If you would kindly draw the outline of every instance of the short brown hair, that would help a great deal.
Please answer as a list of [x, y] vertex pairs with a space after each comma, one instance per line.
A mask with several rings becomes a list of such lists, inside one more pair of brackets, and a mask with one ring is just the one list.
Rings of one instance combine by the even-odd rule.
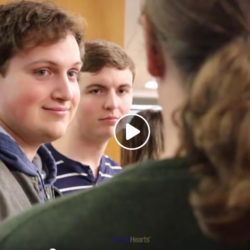
[[81, 51], [83, 41], [84, 19], [79, 17], [74, 16], [61, 9], [54, 4], [46, 2], [21, 1], [17, 1], [6, 4], [0, 5], [0, 73], [4, 75], [6, 73], [9, 60], [17, 53], [25, 49], [29, 49], [42, 44], [50, 44], [64, 37], [70, 33], [75, 37]]
[[105, 40], [93, 40], [85, 42], [85, 54], [83, 59], [83, 63], [82, 72], [97, 72], [104, 67], [113, 67], [117, 69], [122, 70], [128, 68], [132, 72], [133, 76], [133, 81], [135, 76], [135, 65], [131, 58], [127, 54], [123, 48], [116, 44], [112, 42]]

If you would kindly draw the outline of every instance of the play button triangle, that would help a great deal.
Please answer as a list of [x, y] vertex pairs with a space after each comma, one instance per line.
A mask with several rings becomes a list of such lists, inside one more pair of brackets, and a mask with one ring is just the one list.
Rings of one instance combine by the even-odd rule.
[[139, 134], [140, 134], [140, 130], [139, 130], [133, 126], [128, 123], [126, 125], [126, 140], [129, 140]]

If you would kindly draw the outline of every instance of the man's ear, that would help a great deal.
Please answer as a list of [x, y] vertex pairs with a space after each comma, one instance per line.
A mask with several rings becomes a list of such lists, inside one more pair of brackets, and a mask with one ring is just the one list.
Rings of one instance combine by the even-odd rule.
[[147, 61], [148, 70], [151, 75], [157, 78], [161, 78], [164, 76], [166, 69], [164, 54], [162, 50], [162, 47], [158, 40], [153, 26], [149, 19], [145, 16], [142, 16], [143, 20], [142, 21], [144, 30], [145, 38], [146, 49]]

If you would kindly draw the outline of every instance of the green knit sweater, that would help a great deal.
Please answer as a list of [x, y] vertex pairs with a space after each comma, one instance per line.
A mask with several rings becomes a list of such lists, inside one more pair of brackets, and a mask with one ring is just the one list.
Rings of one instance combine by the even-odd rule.
[[110, 181], [88, 191], [61, 198], [46, 205], [36, 205], [30, 210], [5, 222], [2, 226], [0, 232], [0, 250], [48, 250], [52, 249], [61, 250], [90, 250], [101, 249], [105, 250], [130, 249], [146, 249], [193, 250], [241, 249], [239, 248], [230, 248], [220, 245], [203, 235], [198, 226], [188, 202], [188, 195], [194, 182], [188, 171], [187, 162], [182, 158], [148, 163], [127, 169], [121, 174], [115, 177]]

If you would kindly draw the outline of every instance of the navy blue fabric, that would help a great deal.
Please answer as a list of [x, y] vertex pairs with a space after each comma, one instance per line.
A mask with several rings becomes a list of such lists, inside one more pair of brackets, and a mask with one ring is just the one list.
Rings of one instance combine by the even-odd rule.
[[114, 176], [120, 173], [122, 169], [119, 164], [109, 157], [103, 154], [100, 165], [97, 178], [95, 178], [90, 167], [79, 162], [68, 158], [59, 152], [50, 144], [45, 144], [51, 152], [56, 161], [57, 169], [57, 179], [55, 185], [61, 193], [66, 194], [70, 193], [75, 191], [86, 190], [96, 185], [98, 185], [110, 179]]
[[48, 150], [46, 146], [42, 145], [39, 149], [37, 153], [41, 157], [43, 164], [43, 169], [46, 173], [46, 177], [44, 181], [46, 186], [51, 186], [56, 182], [57, 170], [56, 163], [54, 158], [50, 151]]

